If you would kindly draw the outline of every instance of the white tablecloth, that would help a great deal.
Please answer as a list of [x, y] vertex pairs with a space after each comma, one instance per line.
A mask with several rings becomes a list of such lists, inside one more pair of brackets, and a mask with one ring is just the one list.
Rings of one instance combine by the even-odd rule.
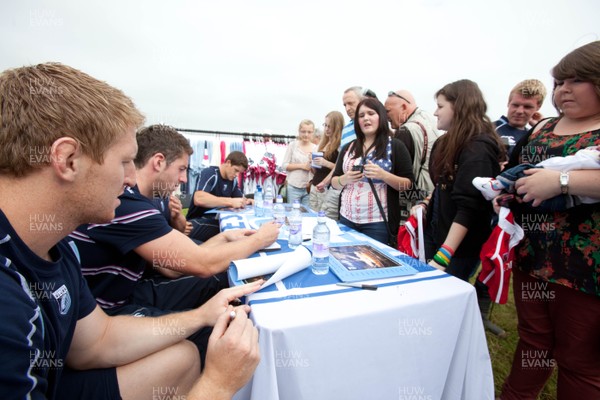
[[[291, 279], [278, 283], [269, 291], [263, 291], [247, 296], [252, 309], [251, 316], [260, 333], [261, 361], [251, 381], [235, 395], [235, 399], [270, 400], [383, 400], [387, 399], [400, 400], [494, 400], [494, 390], [492, 369], [474, 286], [437, 270], [427, 271], [415, 275], [367, 282], [380, 286], [376, 291], [340, 287], [332, 283], [323, 285], [305, 285], [305, 280]], [[338, 240], [366, 240], [381, 248], [387, 247], [351, 230]], [[222, 229], [238, 228], [239, 220], [222, 220]], [[336, 282], [331, 275], [322, 282]]]
[[376, 291], [348, 289], [333, 285], [314, 288], [294, 288], [277, 292], [250, 296], [252, 317], [260, 332], [261, 361], [250, 383], [236, 395], [236, 399], [328, 400], [337, 399], [425, 399], [467, 399], [482, 400], [494, 398], [492, 371], [484, 332], [473, 286], [446, 274], [437, 271], [423, 273], [410, 277], [387, 280], [404, 283], [381, 287]]

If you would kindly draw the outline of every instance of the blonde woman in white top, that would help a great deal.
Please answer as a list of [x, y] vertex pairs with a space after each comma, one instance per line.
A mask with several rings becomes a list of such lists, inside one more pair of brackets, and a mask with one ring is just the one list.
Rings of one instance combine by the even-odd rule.
[[297, 199], [307, 208], [309, 208], [309, 196], [306, 187], [311, 177], [311, 153], [317, 150], [317, 146], [312, 142], [315, 126], [312, 121], [306, 119], [299, 122], [298, 139], [290, 143], [287, 149], [282, 165], [283, 169], [287, 172], [287, 201], [290, 203]]

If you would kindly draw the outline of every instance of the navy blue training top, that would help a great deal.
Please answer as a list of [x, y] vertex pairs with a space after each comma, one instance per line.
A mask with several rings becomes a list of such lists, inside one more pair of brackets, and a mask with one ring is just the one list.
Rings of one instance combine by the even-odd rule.
[[82, 225], [69, 235], [75, 242], [81, 256], [81, 269], [96, 300], [103, 309], [109, 309], [128, 304], [137, 282], [141, 278], [147, 263], [142, 257], [135, 253], [134, 248], [170, 233], [172, 229], [154, 201], [140, 194], [137, 187], [125, 189], [124, 193], [119, 198], [121, 202], [115, 212], [115, 217], [109, 224], [98, 224]]
[[[196, 191], [203, 191], [218, 197], [240, 198], [244, 195], [237, 185], [237, 178], [233, 180], [227, 180], [221, 177], [219, 166], [211, 166], [202, 170], [196, 186]], [[201, 217], [209, 210], [213, 208], [207, 208], [194, 205], [193, 200], [187, 214], [187, 220]]]
[[495, 128], [497, 133], [501, 138], [505, 138], [508, 142], [507, 149], [507, 154], [509, 158], [516, 144], [523, 137], [527, 134], [528, 130], [516, 128], [510, 125], [508, 121], [507, 117], [503, 116], [500, 119], [494, 122]]
[[[65, 361], [72, 339], [77, 321], [89, 315], [94, 309], [96, 304], [81, 274], [78, 261], [71, 241], [63, 240], [50, 250], [51, 263], [35, 255], [18, 236], [2, 211], [0, 209], [0, 291], [2, 298], [0, 307], [0, 399], [14, 398], [49, 399], [55, 398], [57, 383], [65, 365]], [[60, 229], [60, 224], [38, 226], [34, 223], [32, 229]]]

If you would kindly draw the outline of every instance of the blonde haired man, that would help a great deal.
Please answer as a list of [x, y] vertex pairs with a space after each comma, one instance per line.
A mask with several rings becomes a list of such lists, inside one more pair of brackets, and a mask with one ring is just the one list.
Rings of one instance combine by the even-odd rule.
[[[157, 318], [109, 317], [97, 305], [80, 272], [77, 254], [65, 236], [80, 224], [89, 222], [106, 223], [112, 219], [124, 186], [135, 186], [136, 130], [144, 120], [130, 99], [119, 90], [66, 65], [48, 63], [4, 71], [0, 76], [0, 279], [0, 290], [4, 296], [0, 306], [0, 320], [7, 322], [0, 326], [0, 348], [3, 364], [0, 374], [0, 398], [99, 399], [141, 399], [166, 391], [198, 399], [226, 398], [232, 396], [250, 377], [259, 360], [256, 330], [247, 318], [248, 308], [239, 308], [231, 321], [229, 301], [257, 289], [253, 286], [224, 290], [203, 307], [186, 312]], [[214, 323], [204, 375], [200, 378], [199, 353], [193, 344], [184, 339], [189, 333]], [[168, 332], [157, 328], [175, 326]]]
[[542, 119], [539, 109], [541, 108], [547, 92], [543, 83], [536, 79], [528, 79], [518, 83], [511, 91], [509, 95], [507, 116], [502, 116], [499, 120], [495, 121], [496, 130], [508, 147], [509, 156], [516, 143], [524, 136], [527, 131], [527, 124], [533, 126]]

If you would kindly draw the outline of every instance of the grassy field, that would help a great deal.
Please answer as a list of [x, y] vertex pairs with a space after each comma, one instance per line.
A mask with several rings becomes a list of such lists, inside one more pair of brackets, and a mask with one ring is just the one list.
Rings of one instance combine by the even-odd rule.
[[[518, 341], [517, 318], [511, 284], [510, 295], [507, 304], [503, 305], [494, 304], [490, 319], [496, 324], [503, 328], [508, 333], [508, 337], [502, 339], [486, 331], [488, 346], [492, 362], [496, 393], [499, 394], [501, 387], [511, 368], [514, 352]], [[551, 378], [547, 383], [539, 398], [541, 400], [556, 400], [556, 369]]]

